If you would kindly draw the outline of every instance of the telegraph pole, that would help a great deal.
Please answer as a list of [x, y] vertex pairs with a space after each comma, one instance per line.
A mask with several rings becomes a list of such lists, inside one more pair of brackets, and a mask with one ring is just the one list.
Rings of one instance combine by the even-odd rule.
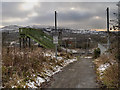
[[57, 12], [55, 10], [55, 29], [57, 33]]
[[[55, 10], [55, 30], [56, 34], [58, 34], [57, 27], [57, 12]], [[57, 59], [57, 42], [55, 45], [55, 49], [56, 61]], [[56, 38], [59, 38], [57, 36], [59, 35], [56, 35]]]
[[[118, 33], [117, 37], [118, 41], [118, 54], [120, 53], [120, 32], [119, 34], [120, 30], [120, 0], [117, 5], [118, 7]], [[120, 70], [120, 56], [118, 55], [118, 70]], [[118, 83], [118, 88], [120, 88], [120, 79]], [[120, 72], [118, 72], [118, 78], [120, 78]]]
[[118, 29], [120, 32], [120, 0], [117, 5], [118, 5]]
[[109, 27], [109, 6], [107, 9], [107, 49], [111, 48], [110, 47], [110, 40]]

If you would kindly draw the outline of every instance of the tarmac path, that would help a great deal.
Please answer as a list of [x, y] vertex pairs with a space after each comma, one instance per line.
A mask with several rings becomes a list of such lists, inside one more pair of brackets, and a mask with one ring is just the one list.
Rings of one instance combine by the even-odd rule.
[[96, 80], [96, 76], [94, 68], [93, 59], [91, 58], [79, 58], [79, 60], [68, 65], [69, 66], [64, 67], [62, 71], [54, 75], [53, 76], [52, 80], [47, 85], [45, 88], [96, 88], [97, 86]]

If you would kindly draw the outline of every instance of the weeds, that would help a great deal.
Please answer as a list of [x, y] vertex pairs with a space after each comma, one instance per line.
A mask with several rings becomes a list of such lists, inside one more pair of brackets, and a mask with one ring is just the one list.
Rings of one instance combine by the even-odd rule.
[[[118, 80], [119, 82], [118, 77], [118, 63], [115, 61], [113, 56], [108, 57], [107, 55], [103, 55], [101, 56], [95, 60], [96, 70], [98, 83], [100, 83], [100, 87], [102, 88], [106, 87], [107, 88], [118, 88]], [[107, 64], [108, 62], [110, 66], [106, 68], [103, 72], [99, 71], [98, 67], [99, 68], [102, 64], [103, 65]]]
[[[25, 48], [23, 51], [23, 49], [21, 50], [18, 48], [10, 47], [9, 49], [5, 47], [3, 47], [2, 56], [3, 57], [2, 64], [2, 81], [3, 79], [2, 83], [4, 88], [9, 88], [13, 87], [18, 88], [18, 87], [22, 88], [25, 87], [29, 87], [27, 86], [26, 85], [26, 81], [27, 83], [30, 79], [30, 81], [34, 81], [35, 79], [35, 77], [34, 76], [30, 76], [34, 74], [36, 76], [40, 75], [41, 77], [45, 77], [44, 73], [40, 73], [43, 72], [44, 72], [45, 69], [49, 70], [54, 71], [54, 67], [57, 66], [61, 66], [62, 68], [64, 61], [62, 60], [58, 60], [57, 62], [55, 58], [51, 58], [50, 56], [44, 56], [44, 53], [47, 51], [40, 49], [42, 48], [33, 48], [31, 51], [29, 48]], [[63, 59], [73, 58], [71, 54], [62, 53], [58, 53], [58, 56], [64, 56]]]
[[118, 88], [118, 65], [116, 64], [112, 65], [110, 66], [112, 67], [110, 67], [105, 71], [103, 81], [105, 85], [109, 88]]

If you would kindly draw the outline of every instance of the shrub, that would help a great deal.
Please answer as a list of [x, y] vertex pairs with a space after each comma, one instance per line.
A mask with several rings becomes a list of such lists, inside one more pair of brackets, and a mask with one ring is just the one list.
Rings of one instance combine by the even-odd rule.
[[100, 49], [101, 48], [98, 48], [94, 50], [94, 56], [92, 57], [97, 58], [99, 57], [101, 52]]

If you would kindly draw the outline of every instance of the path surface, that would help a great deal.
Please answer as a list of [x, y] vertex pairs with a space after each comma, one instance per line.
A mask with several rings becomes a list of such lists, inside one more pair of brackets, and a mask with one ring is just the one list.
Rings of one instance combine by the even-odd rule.
[[72, 63], [64, 68], [63, 68], [62, 72], [60, 72], [54, 75], [53, 78], [47, 87], [48, 88], [96, 88], [97, 86], [96, 81], [96, 77], [94, 68], [93, 64], [92, 59], [90, 59], [80, 58], [79, 60], [73, 63]]

